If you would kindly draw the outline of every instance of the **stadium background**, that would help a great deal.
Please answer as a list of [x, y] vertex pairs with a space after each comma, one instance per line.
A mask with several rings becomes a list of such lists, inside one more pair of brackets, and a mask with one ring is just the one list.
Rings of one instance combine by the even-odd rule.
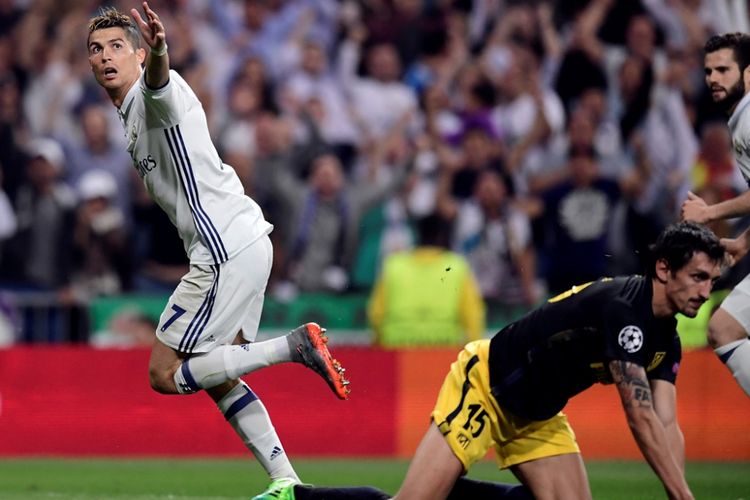
[[[97, 1], [0, 0], [0, 161], [6, 205], [0, 207], [0, 498], [45, 498], [65, 490], [65, 464], [81, 464], [71, 476], [93, 476], [108, 459], [198, 458], [196, 470], [168, 461], [163, 474], [173, 470], [196, 476], [203, 467], [224, 478], [247, 474], [253, 483], [230, 484], [223, 494], [199, 484], [178, 493], [185, 497], [246, 497], [266, 481], [247, 453], [205, 397], [167, 398], [151, 393], [146, 383], [147, 350], [132, 333], [149, 327], [160, 312], [170, 288], [143, 271], [154, 247], [175, 248], [163, 227], [146, 226], [143, 217], [157, 217], [133, 198], [122, 203], [121, 195], [129, 192], [131, 168], [127, 157], [122, 170], [112, 170], [128, 231], [129, 268], [115, 289], [87, 287], [87, 280], [74, 282], [86, 266], [69, 259], [72, 243], [64, 238], [19, 242], [26, 221], [20, 200], [29, 163], [40, 157], [59, 166], [59, 182], [83, 200], [80, 181], [85, 171], [121, 165], [121, 156], [106, 164], [76, 164], [86, 147], [82, 123], [86, 106], [105, 105], [112, 150], [122, 150], [119, 124], [105, 97], [93, 87], [79, 41], [84, 20], [101, 4]], [[165, 17], [174, 64], [186, 73], [204, 101], [222, 157], [237, 167], [248, 192], [267, 204], [270, 197], [252, 174], [252, 165], [261, 165], [262, 144], [251, 135], [262, 129], [269, 114], [280, 121], [288, 112], [280, 91], [287, 76], [273, 63], [288, 60], [272, 49], [295, 39], [322, 43], [332, 61], [345, 40], [361, 35], [349, 21], [358, 6], [370, 36], [394, 43], [405, 62], [401, 80], [419, 93], [418, 114], [425, 112], [426, 56], [417, 49], [432, 31], [423, 21], [466, 21], [464, 61], [477, 62], [503, 20], [513, 17], [522, 25], [526, 1], [447, 1], [168, 0], [151, 3]], [[394, 461], [386, 484], [393, 490], [427, 423], [427, 416], [455, 348], [384, 350], [374, 346], [365, 313], [371, 276], [347, 290], [301, 290], [292, 298], [272, 286], [261, 325], [261, 337], [276, 335], [308, 320], [328, 325], [336, 354], [348, 368], [354, 391], [350, 402], [334, 401], [321, 382], [299, 368], [280, 366], [253, 375], [247, 379], [265, 402], [290, 456], [301, 461], [305, 479], [328, 483], [380, 481], [355, 467], [379, 469], [367, 459]], [[668, 145], [695, 153], [679, 170], [688, 186], [721, 196], [740, 189], [724, 163], [707, 158], [702, 126], [712, 120], [700, 76], [700, 45], [709, 33], [748, 29], [747, 13], [738, 2], [716, 0], [665, 2], [583, 1], [550, 3], [563, 53], [575, 45], [571, 33], [575, 13], [598, 5], [610, 9], [598, 31], [598, 41], [619, 49], [627, 46], [625, 21], [644, 13], [657, 27], [656, 53], [664, 60], [686, 62], [688, 71], [674, 74], [694, 138]], [[703, 498], [737, 498], [750, 495], [750, 403], [705, 345], [706, 307], [703, 316], [692, 322], [681, 319], [680, 332], [687, 349], [679, 383], [679, 417], [685, 433], [688, 459], [695, 465], [709, 460], [715, 467], [701, 477]], [[568, 411], [592, 471], [592, 483], [602, 498], [658, 498], [660, 490], [647, 468], [631, 474], [628, 464], [614, 465], [626, 475], [617, 479], [597, 469], [600, 460], [641, 461], [611, 387], [597, 387], [573, 400]], [[286, 34], [264, 33], [254, 51], [267, 66], [262, 90], [233, 75], [247, 55], [223, 35], [247, 41], [258, 35], [248, 23], [259, 16]], [[356, 137], [323, 126], [324, 139], [351, 168], [347, 174], [356, 178], [357, 150]], [[488, 297], [488, 335], [525, 311], [530, 305]], [[511, 150], [523, 140], [511, 127], [501, 133], [476, 117], [465, 120]], [[22, 272], [40, 247], [52, 249], [53, 273], [42, 277]], [[179, 488], [163, 477], [150, 484], [141, 469], [128, 479], [160, 491], [153, 498], [169, 497]], [[106, 498], [118, 496], [104, 485], [98, 492], [72, 480], [65, 498]], [[249, 117], [237, 115], [230, 98], [250, 89], [253, 99], [263, 102]], [[543, 283], [551, 250], [536, 238], [528, 250], [539, 254], [538, 279]], [[512, 43], [538, 45], [540, 33], [515, 32]], [[272, 204], [263, 206], [276, 217], [277, 234], [284, 234], [289, 221], [279, 216]], [[565, 88], [546, 79], [541, 87], [564, 98]], [[634, 488], [635, 476], [650, 478], [642, 497]], [[476, 85], [472, 95], [486, 99], [487, 86]], [[714, 229], [737, 232], [748, 221]], [[102, 475], [102, 482], [117, 483], [117, 472]], [[278, 262], [284, 263], [284, 241], [278, 240]], [[185, 265], [171, 254], [161, 264]], [[288, 276], [274, 275], [271, 285], [285, 283]], [[654, 101], [643, 103], [642, 115], [657, 106]], [[126, 337], [116, 329], [132, 319]], [[446, 132], [445, 143], [456, 148], [456, 138]], [[565, 112], [572, 111], [574, 96], [563, 102]], [[566, 135], [564, 119], [553, 132]], [[26, 477], [17, 466], [39, 471]], [[302, 159], [294, 168], [301, 174], [307, 166]], [[587, 73], [572, 77], [586, 86]], [[79, 204], [68, 207], [73, 223]], [[114, 461], [115, 469], [127, 470], [126, 462]], [[539, 31], [541, 11], [532, 9]], [[144, 467], [162, 470], [153, 462], [143, 461]], [[490, 463], [479, 467], [492, 478]], [[373, 106], [387, 108], [391, 103], [375, 101]], [[597, 490], [599, 484], [611, 484], [611, 490]], [[221, 460], [239, 458], [241, 466]], [[43, 485], [43, 475], [57, 484]], [[123, 9], [136, 6], [113, 1]], [[461, 115], [456, 104], [451, 119]], [[464, 97], [456, 90], [453, 103]]]

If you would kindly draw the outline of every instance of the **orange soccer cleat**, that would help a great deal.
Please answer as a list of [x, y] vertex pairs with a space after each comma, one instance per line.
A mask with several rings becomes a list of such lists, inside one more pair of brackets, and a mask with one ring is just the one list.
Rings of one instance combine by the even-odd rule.
[[344, 376], [345, 370], [337, 360], [333, 359], [327, 347], [328, 339], [325, 334], [326, 330], [316, 323], [311, 322], [300, 326], [291, 331], [287, 336], [293, 357], [293, 361], [301, 363], [318, 373], [326, 382], [339, 399], [346, 400], [350, 392], [349, 383]]

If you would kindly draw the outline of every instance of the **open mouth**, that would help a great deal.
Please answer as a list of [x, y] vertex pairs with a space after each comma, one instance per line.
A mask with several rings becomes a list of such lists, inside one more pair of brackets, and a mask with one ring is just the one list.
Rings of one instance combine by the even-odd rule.
[[108, 78], [113, 78], [117, 75], [117, 70], [113, 68], [105, 68], [103, 72], [104, 77], [110, 79]]

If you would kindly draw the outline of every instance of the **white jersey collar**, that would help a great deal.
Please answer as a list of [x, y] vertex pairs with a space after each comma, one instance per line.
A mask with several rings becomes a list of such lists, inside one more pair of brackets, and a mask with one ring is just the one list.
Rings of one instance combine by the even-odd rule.
[[120, 118], [124, 124], [126, 123], [130, 113], [132, 105], [139, 87], [140, 76], [133, 84], [127, 93], [121, 105], [117, 111]]

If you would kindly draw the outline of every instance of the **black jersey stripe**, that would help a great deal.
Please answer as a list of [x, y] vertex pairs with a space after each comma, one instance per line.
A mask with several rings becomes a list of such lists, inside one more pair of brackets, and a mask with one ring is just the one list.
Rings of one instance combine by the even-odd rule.
[[190, 185], [194, 191], [196, 208], [203, 216], [207, 224], [209, 233], [214, 239], [214, 243], [217, 247], [218, 253], [222, 263], [228, 259], [228, 254], [217, 229], [203, 207], [201, 203], [193, 168], [185, 144], [179, 125], [174, 127], [176, 133], [178, 150], [183, 155]]
[[215, 274], [215, 279], [209, 292], [209, 298], [204, 320], [200, 328], [195, 331], [193, 337], [188, 341], [187, 352], [192, 353], [212, 314], [215, 301], [218, 291], [220, 272], [220, 266], [218, 265], [213, 266]]
[[215, 283], [215, 277], [214, 282], [204, 298], [198, 311], [189, 324], [179, 345], [179, 352], [190, 352], [189, 346], [196, 331], [202, 331], [207, 320], [207, 312], [210, 306], [211, 300], [211, 291], [213, 290]]
[[182, 164], [181, 158], [177, 152], [176, 141], [170, 134], [173, 129], [165, 129], [165, 134], [170, 151], [172, 155], [181, 184], [189, 205], [194, 223], [198, 231], [205, 242], [212, 256], [214, 263], [219, 263], [217, 254], [206, 234], [202, 219], [199, 219], [199, 214], [196, 214], [194, 208], [193, 193], [188, 188], [188, 182], [186, 178], [185, 170]]
[[205, 221], [201, 218], [201, 214], [195, 210], [195, 202], [193, 198], [194, 194], [192, 190], [188, 188], [188, 182], [186, 169], [183, 164], [182, 159], [178, 152], [175, 138], [171, 136], [173, 128], [164, 130], [170, 152], [177, 168], [176, 168], [182, 187], [187, 199], [196, 228], [200, 234], [213, 258], [214, 263], [221, 263], [220, 258], [206, 232]]
[[191, 353], [195, 346], [199, 337], [205, 328], [212, 313], [214, 303], [219, 281], [219, 266], [210, 266], [215, 274], [213, 282], [197, 313], [188, 326], [179, 346], [181, 352]]
[[224, 414], [226, 420], [229, 420], [234, 417], [237, 413], [243, 409], [248, 405], [254, 401], [258, 399], [257, 395], [246, 385], [243, 384], [243, 388], [245, 389], [246, 393], [242, 396], [230, 406]]
[[[187, 352], [187, 346], [194, 330], [197, 326], [202, 321], [210, 300], [210, 289], [204, 298], [197, 312], [188, 325], [179, 344], [178, 349], [181, 352]], [[214, 283], [212, 283], [211, 289], [213, 289]]]

